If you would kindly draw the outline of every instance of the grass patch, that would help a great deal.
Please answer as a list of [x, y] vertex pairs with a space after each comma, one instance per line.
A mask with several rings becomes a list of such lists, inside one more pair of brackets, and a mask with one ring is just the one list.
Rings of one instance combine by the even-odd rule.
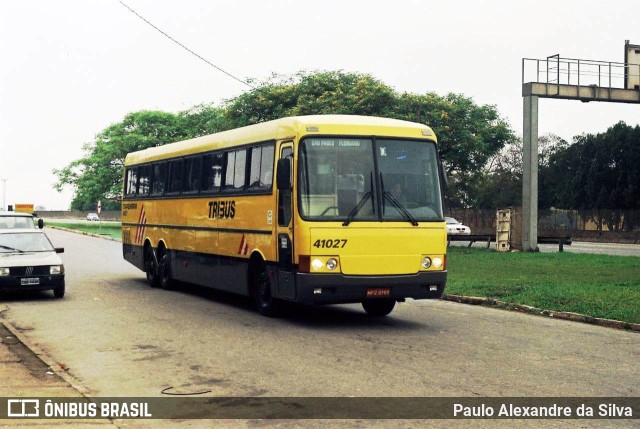
[[44, 226], [52, 226], [77, 230], [89, 233], [108, 236], [114, 238], [121, 239], [121, 222], [109, 222], [105, 221], [99, 222], [92, 222], [81, 220], [76, 221], [54, 222], [46, 222]]
[[447, 259], [448, 279], [446, 293], [492, 298], [510, 303], [527, 305], [549, 310], [575, 312], [594, 317], [613, 319], [640, 324], [640, 258], [633, 257], [566, 253], [531, 253], [525, 252], [503, 253], [470, 248], [449, 247]]

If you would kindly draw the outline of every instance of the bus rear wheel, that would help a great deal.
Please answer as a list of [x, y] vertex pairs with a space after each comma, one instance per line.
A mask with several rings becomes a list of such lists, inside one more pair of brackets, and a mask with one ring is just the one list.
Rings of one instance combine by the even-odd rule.
[[158, 283], [161, 288], [167, 290], [172, 290], [174, 286], [174, 282], [172, 277], [171, 268], [171, 261], [170, 256], [168, 250], [164, 249], [158, 256], [158, 276], [159, 278]]
[[382, 317], [388, 315], [393, 309], [396, 303], [396, 301], [392, 299], [378, 299], [372, 300], [363, 301], [362, 305], [367, 314], [374, 317]]
[[271, 290], [272, 288], [272, 283], [267, 269], [264, 266], [255, 277], [253, 287], [253, 295], [259, 312], [263, 315], [269, 317], [276, 317], [280, 315], [282, 311], [282, 302], [272, 296]]
[[154, 288], [159, 286], [159, 280], [158, 269], [156, 259], [154, 252], [151, 246], [146, 246], [144, 253], [144, 266], [147, 280], [149, 285]]

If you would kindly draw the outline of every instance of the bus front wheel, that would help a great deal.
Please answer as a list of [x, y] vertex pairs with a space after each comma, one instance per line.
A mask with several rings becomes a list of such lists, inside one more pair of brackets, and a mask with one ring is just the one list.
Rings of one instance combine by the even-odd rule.
[[271, 290], [272, 288], [272, 282], [269, 273], [265, 267], [263, 267], [254, 279], [253, 292], [255, 302], [260, 313], [265, 316], [270, 317], [276, 317], [280, 315], [282, 310], [282, 302], [272, 296]]
[[392, 299], [377, 299], [375, 300], [371, 300], [363, 301], [362, 305], [367, 314], [371, 316], [378, 317], [382, 317], [388, 315], [393, 309], [395, 305], [396, 301]]

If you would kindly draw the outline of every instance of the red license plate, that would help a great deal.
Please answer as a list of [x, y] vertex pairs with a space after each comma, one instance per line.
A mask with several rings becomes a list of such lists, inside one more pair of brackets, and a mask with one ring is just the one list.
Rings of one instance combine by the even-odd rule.
[[391, 289], [389, 288], [368, 288], [366, 292], [366, 298], [383, 297], [390, 297], [391, 293]]

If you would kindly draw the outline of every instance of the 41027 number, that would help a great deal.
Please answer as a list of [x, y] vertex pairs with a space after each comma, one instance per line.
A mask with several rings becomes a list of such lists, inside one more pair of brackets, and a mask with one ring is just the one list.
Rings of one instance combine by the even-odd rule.
[[348, 241], [347, 239], [319, 239], [314, 242], [313, 247], [320, 248], [344, 248], [346, 245]]

